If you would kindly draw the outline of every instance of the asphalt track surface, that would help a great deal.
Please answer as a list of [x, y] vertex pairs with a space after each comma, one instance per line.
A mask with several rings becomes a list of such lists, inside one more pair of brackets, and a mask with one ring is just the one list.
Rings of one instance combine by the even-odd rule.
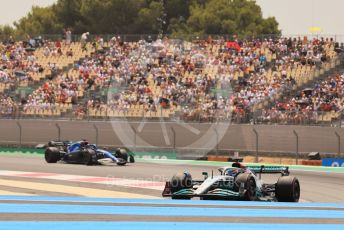
[[[187, 165], [183, 163], [151, 163], [139, 162], [122, 167], [118, 166], [96, 166], [74, 165], [61, 163], [53, 164], [49, 164], [45, 163], [43, 156], [22, 156], [0, 155], [0, 170], [9, 170], [31, 172], [38, 172], [92, 176], [101, 177], [113, 177], [127, 179], [154, 181], [165, 181], [172, 177], [175, 173], [187, 171], [190, 172], [194, 179], [202, 179], [202, 172], [206, 171], [211, 175], [212, 170], [216, 175], [218, 166], [194, 165]], [[291, 175], [295, 176], [299, 179], [301, 186], [301, 200], [308, 202], [344, 203], [344, 173], [336, 172], [319, 172], [313, 171], [291, 170]], [[75, 186], [95, 188], [123, 192], [146, 195], [161, 198], [161, 191], [148, 189], [136, 189], [119, 186], [109, 186], [103, 185], [65, 181], [53, 181], [54, 184], [70, 185]], [[1, 175], [1, 179], [21, 180], [47, 183], [51, 183], [50, 179], [23, 178], [7, 178]], [[264, 182], [276, 182], [278, 175], [263, 175]], [[11, 188], [10, 183], [8, 186], [0, 185], [0, 189], [18, 191], [18, 188]], [[37, 195], [69, 195], [67, 194], [55, 194], [51, 192], [47, 193], [36, 191]], [[21, 187], [20, 191], [26, 190]]]
[[[0, 176], [0, 191], [27, 193], [35, 196], [14, 196], [0, 195], [0, 229], [12, 230], [31, 229], [74, 229], [78, 230], [95, 229], [187, 229], [195, 230], [206, 227], [210, 229], [257, 229], [272, 230], [277, 228], [288, 230], [323, 229], [329, 227], [333, 229], [344, 229], [344, 173], [338, 172], [323, 172], [292, 170], [291, 174], [299, 178], [301, 185], [301, 203], [284, 203], [192, 200], [192, 201], [161, 199], [161, 191], [155, 189], [133, 188], [118, 186], [72, 181], [55, 180], [30, 177]], [[74, 175], [96, 177], [113, 177], [125, 179], [164, 182], [178, 172], [189, 171], [195, 179], [201, 179], [203, 171], [217, 173], [218, 166], [200, 165], [191, 165], [184, 161], [146, 162], [139, 162], [125, 166], [96, 166], [74, 165], [61, 163], [53, 164], [47, 164], [42, 156], [38, 155], [30, 156], [0, 155], [0, 171], [35, 172], [43, 174], [48, 173], [59, 175]], [[150, 196], [150, 199], [134, 199], [128, 194], [128, 199], [108, 198], [96, 198], [84, 197], [91, 194], [82, 194], [74, 195], [62, 190], [57, 191], [24, 187], [18, 187], [18, 183], [29, 184], [38, 184], [53, 188], [57, 186], [73, 186], [73, 190], [79, 188], [83, 191], [107, 190], [109, 192]], [[275, 182], [278, 175], [266, 175], [262, 178], [267, 182]]]

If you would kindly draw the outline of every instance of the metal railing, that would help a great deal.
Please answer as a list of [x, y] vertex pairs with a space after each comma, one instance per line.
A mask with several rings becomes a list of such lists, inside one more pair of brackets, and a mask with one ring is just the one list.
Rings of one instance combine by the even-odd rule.
[[[330, 39], [331, 38], [336, 42], [344, 42], [344, 34], [282, 34], [284, 35], [276, 34], [266, 34], [251, 36], [232, 35], [226, 34], [201, 34], [197, 35], [193, 34], [179, 34], [177, 35], [171, 34], [111, 34], [91, 34], [88, 36], [89, 40], [93, 40], [96, 38], [102, 38], [106, 41], [110, 41], [113, 37], [120, 37], [121, 40], [125, 42], [131, 42], [135, 41], [152, 39], [153, 40], [166, 37], [172, 39], [182, 39], [187, 41], [198, 40], [206, 40], [210, 37], [215, 40], [218, 39], [230, 40], [237, 39], [241, 40], [250, 39], [258, 39], [262, 40], [283, 37], [295, 39], [299, 39], [303, 40], [305, 36], [309, 40], [315, 38], [317, 39], [326, 38]], [[59, 40], [63, 40], [62, 34], [31, 34], [31, 38], [40, 38], [53, 41]], [[72, 41], [80, 41], [81, 34], [72, 34]], [[21, 40], [23, 41], [28, 39], [27, 35], [23, 36], [14, 36], [15, 40]], [[9, 39], [9, 35], [0, 35], [0, 41], [6, 41]]]
[[37, 114], [25, 114], [17, 107], [8, 107], [0, 106], [0, 119], [23, 120], [31, 119], [36, 120], [52, 120], [59, 121], [63, 120], [78, 121], [122, 121], [122, 120], [139, 122], [144, 121], [149, 123], [159, 121], [166, 122], [170, 122], [201, 123], [210, 123], [227, 122], [233, 124], [241, 124], [288, 125], [317, 126], [340, 127], [344, 127], [344, 112], [336, 112], [314, 111], [306, 113], [291, 111], [282, 111], [277, 114], [264, 114], [264, 111], [258, 110], [253, 113], [247, 110], [241, 113], [226, 112], [218, 110], [214, 110], [211, 114], [204, 111], [197, 110], [190, 112], [186, 112], [183, 110], [174, 112], [167, 117], [165, 109], [160, 108], [155, 111], [148, 111], [142, 110], [142, 112], [134, 115], [129, 112], [124, 112], [114, 116], [112, 112], [106, 110], [102, 113], [99, 109], [96, 113], [90, 113], [88, 109], [86, 112], [78, 113], [72, 110], [60, 115], [55, 114], [56, 109], [42, 109], [36, 110]]

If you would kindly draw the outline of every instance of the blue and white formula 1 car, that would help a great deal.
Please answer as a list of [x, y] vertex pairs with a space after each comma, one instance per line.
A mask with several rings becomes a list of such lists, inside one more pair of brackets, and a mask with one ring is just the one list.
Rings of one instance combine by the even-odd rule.
[[[204, 180], [193, 180], [190, 173], [186, 172], [181, 175], [174, 175], [171, 180], [166, 182], [165, 188], [162, 194], [163, 197], [170, 197], [173, 199], [190, 199], [194, 197], [198, 197], [203, 200], [236, 200], [259, 201], [297, 202], [299, 201], [300, 193], [300, 184], [297, 178], [290, 176], [288, 167], [278, 166], [249, 166], [247, 167], [240, 163], [233, 163], [231, 167], [225, 167], [219, 168], [220, 175], [210, 177], [205, 171], [203, 174], [205, 176]], [[281, 174], [276, 183], [269, 184], [262, 182], [261, 175], [264, 173], [270, 174], [277, 173]]]
[[63, 161], [67, 163], [77, 164], [94, 165], [124, 165], [128, 163], [128, 162], [133, 163], [135, 162], [133, 154], [128, 152], [127, 149], [119, 148], [113, 153], [107, 150], [97, 148], [96, 144], [90, 144], [85, 140], [75, 142], [67, 141], [50, 141], [46, 147], [45, 154], [45, 159], [47, 163], [55, 163], [59, 161]]

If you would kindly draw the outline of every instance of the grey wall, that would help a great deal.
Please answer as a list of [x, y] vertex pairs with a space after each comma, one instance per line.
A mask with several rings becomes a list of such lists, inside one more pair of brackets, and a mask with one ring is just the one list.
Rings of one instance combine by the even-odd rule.
[[[0, 144], [19, 144], [20, 139], [18, 121], [22, 128], [22, 145], [44, 143], [49, 141], [58, 139], [58, 129], [56, 123], [60, 128], [60, 136], [61, 140], [76, 140], [85, 138], [92, 142], [96, 142], [97, 135], [96, 128], [98, 129], [98, 144], [106, 146], [125, 146], [133, 148], [190, 149], [202, 149], [207, 150], [216, 149], [221, 150], [254, 151], [256, 147], [256, 137], [252, 129], [256, 129], [259, 137], [259, 150], [266, 152], [296, 152], [296, 138], [292, 131], [295, 130], [299, 136], [299, 152], [310, 152], [314, 151], [324, 153], [337, 153], [338, 149], [338, 140], [334, 132], [336, 132], [344, 139], [344, 132], [342, 128], [307, 126], [258, 125], [236, 125], [220, 124], [216, 125], [206, 124], [198, 124], [166, 123], [153, 122], [146, 123], [119, 121], [104, 122], [70, 121], [28, 120], [0, 120]], [[341, 148], [343, 151], [344, 145], [342, 140]]]

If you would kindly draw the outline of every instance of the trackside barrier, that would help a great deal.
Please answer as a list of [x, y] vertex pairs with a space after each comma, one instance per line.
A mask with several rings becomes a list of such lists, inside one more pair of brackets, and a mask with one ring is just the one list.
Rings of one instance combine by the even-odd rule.
[[210, 155], [207, 157], [208, 161], [217, 161], [224, 162], [228, 162], [230, 157], [228, 156], [222, 156]]
[[335, 167], [344, 167], [344, 158], [323, 158], [322, 161], [322, 166]]
[[[136, 132], [136, 141], [134, 133], [140, 127], [141, 123], [132, 121], [123, 121], [113, 122], [105, 121], [89, 122], [72, 120], [74, 121], [36, 120], [27, 119], [19, 121], [22, 128], [22, 135], [20, 135], [20, 130], [16, 120], [4, 119], [0, 119], [0, 125], [1, 129], [7, 132], [0, 132], [0, 144], [3, 146], [19, 146], [23, 147], [36, 145], [40, 143], [48, 143], [48, 141], [58, 139], [59, 133], [56, 123], [60, 124], [60, 140], [77, 140], [83, 137], [93, 143], [97, 142], [97, 127], [98, 129], [98, 144], [102, 146], [124, 146], [132, 149], [136, 151], [143, 149], [149, 149], [156, 151], [167, 151], [181, 152], [187, 148], [197, 151], [207, 152], [215, 149], [218, 153], [225, 151], [253, 152], [259, 160], [263, 153], [287, 153], [291, 156], [303, 158], [302, 154], [312, 152], [318, 152], [330, 154], [341, 152], [344, 147], [344, 141], [339, 142], [340, 137], [344, 135], [343, 129], [338, 127], [300, 126], [278, 125], [229, 125], [225, 132], [220, 131], [223, 129], [217, 128], [218, 138], [212, 128], [214, 124], [208, 123], [191, 123], [186, 126], [183, 122], [173, 121], [165, 123], [167, 132], [167, 135], [162, 135], [161, 122], [147, 122], [143, 123], [145, 128], [140, 132]], [[117, 126], [122, 127], [122, 123], [128, 129], [126, 122], [136, 130], [129, 130], [123, 133], [118, 131]], [[295, 130], [299, 138], [299, 143], [296, 143], [296, 138], [292, 131]], [[257, 134], [251, 129], [255, 128]], [[339, 157], [330, 155], [328, 157]], [[335, 135], [336, 131], [339, 137]], [[116, 125], [115, 129], [112, 125]], [[169, 143], [165, 142], [169, 139]]]
[[[212, 161], [229, 162], [243, 162], [243, 158], [238, 156], [226, 156], [212, 155], [208, 155], [207, 158], [208, 161]], [[201, 158], [200, 160], [202, 160]]]
[[3, 154], [26, 154], [30, 155], [35, 154], [44, 154], [44, 150], [42, 149], [25, 148], [0, 148], [0, 153]]
[[322, 164], [322, 160], [302, 160], [302, 165], [317, 166], [321, 166]]
[[157, 160], [157, 159], [162, 160], [171, 159], [175, 160], [176, 158], [176, 153], [172, 152], [134, 152], [136, 160], [137, 159], [150, 160], [154, 159]]

